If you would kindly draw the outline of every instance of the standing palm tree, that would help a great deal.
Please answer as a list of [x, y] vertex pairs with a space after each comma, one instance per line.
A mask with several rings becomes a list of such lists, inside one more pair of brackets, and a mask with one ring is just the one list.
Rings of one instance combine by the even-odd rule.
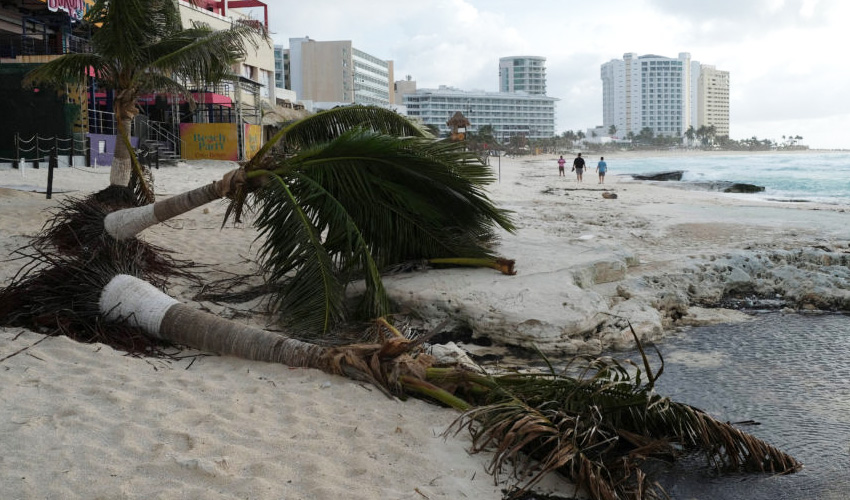
[[191, 102], [191, 94], [182, 82], [203, 83], [215, 83], [233, 77], [232, 64], [246, 55], [246, 42], [257, 48], [256, 29], [246, 24], [234, 23], [229, 30], [215, 31], [206, 25], [196, 24], [187, 30], [182, 28], [177, 0], [96, 0], [84, 17], [86, 21], [96, 27], [91, 41], [92, 53], [66, 54], [37, 68], [28, 74], [26, 81], [30, 84], [41, 83], [64, 89], [66, 85], [84, 85], [90, 71], [100, 86], [115, 93], [114, 110], [119, 136], [113, 158], [110, 179], [110, 185], [128, 186], [133, 166], [129, 136], [131, 120], [140, 112], [137, 105], [140, 94], [157, 91], [178, 93]]
[[689, 143], [688, 145], [690, 146], [696, 136], [696, 132], [693, 126], [694, 125], [690, 125], [686, 131], [684, 136], [688, 139]]

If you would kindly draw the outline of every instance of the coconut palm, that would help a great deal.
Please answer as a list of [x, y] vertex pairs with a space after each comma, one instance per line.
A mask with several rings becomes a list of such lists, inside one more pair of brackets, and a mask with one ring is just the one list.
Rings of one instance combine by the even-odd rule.
[[30, 84], [47, 84], [62, 89], [67, 85], [84, 85], [91, 71], [99, 86], [115, 92], [114, 109], [119, 137], [113, 157], [110, 179], [111, 185], [128, 186], [134, 167], [141, 178], [141, 172], [137, 162], [133, 162], [129, 137], [131, 120], [139, 113], [137, 102], [141, 94], [158, 91], [180, 94], [191, 101], [191, 94], [182, 82], [214, 83], [233, 77], [232, 64], [245, 56], [247, 43], [257, 47], [256, 29], [246, 24], [234, 23], [230, 29], [214, 31], [208, 25], [196, 24], [187, 30], [182, 28], [177, 0], [96, 0], [83, 18], [95, 28], [91, 41], [92, 53], [66, 54], [39, 67], [28, 74], [26, 80]]
[[473, 435], [473, 451], [494, 450], [490, 472], [496, 473], [511, 465], [522, 490], [552, 472], [563, 473], [598, 499], [655, 498], [659, 491], [640, 467], [650, 459], [671, 460], [688, 451], [702, 452], [718, 470], [790, 473], [802, 467], [796, 460], [768, 444], [698, 410], [656, 394], [653, 387], [663, 368], [653, 373], [644, 355], [644, 369], [605, 358], [587, 360], [587, 367], [576, 375], [570, 370], [520, 374], [512, 373], [496, 376], [454, 368], [432, 367], [433, 359], [417, 349], [420, 342], [403, 339], [386, 321], [377, 322], [391, 338], [379, 343], [328, 347], [254, 328], [185, 306], [143, 279], [151, 275], [142, 242], [134, 239], [95, 246], [89, 254], [67, 254], [55, 249], [46, 251], [20, 250], [31, 257], [38, 271], [17, 276], [0, 293], [0, 324], [37, 329], [46, 333], [66, 333], [79, 340], [104, 342], [133, 352], [154, 353], [165, 344], [177, 344], [252, 360], [314, 368], [372, 383], [390, 396], [418, 395], [464, 411], [454, 429], [468, 428]]
[[[353, 106], [327, 111], [284, 127], [245, 167], [247, 181], [263, 178], [263, 186], [255, 193], [256, 225], [263, 237], [259, 253], [268, 281], [275, 286], [273, 301], [290, 327], [305, 333], [325, 333], [347, 318], [344, 290], [352, 280], [365, 279], [366, 292], [358, 310], [367, 318], [381, 317], [390, 311], [380, 278], [382, 268], [407, 261], [438, 258], [495, 259], [491, 246], [497, 227], [511, 232], [514, 228], [507, 211], [493, 206], [483, 187], [495, 180], [491, 169], [461, 143], [435, 140], [406, 119], [390, 111], [375, 107]], [[244, 192], [236, 196], [231, 211], [238, 219], [246, 199]]]
[[[512, 275], [512, 261], [497, 259], [490, 247], [496, 229], [514, 230], [507, 211], [494, 207], [482, 188], [494, 179], [490, 168], [461, 144], [436, 140], [397, 113], [375, 107], [353, 106], [324, 112], [286, 126], [244, 166], [205, 186], [141, 207], [115, 202], [128, 195], [114, 195], [123, 188], [112, 187], [86, 201], [70, 203], [57, 213], [39, 239], [41, 249], [51, 244], [66, 253], [89, 252], [90, 246], [79, 242], [99, 242], [102, 237], [123, 241], [132, 239], [145, 228], [227, 195], [234, 198], [228, 214], [240, 218], [246, 203], [257, 209], [256, 225], [261, 234], [260, 256], [273, 303], [293, 331], [305, 336], [327, 333], [348, 319], [351, 311], [345, 301], [346, 285], [355, 280], [365, 280], [365, 293], [359, 311], [364, 318], [380, 317], [391, 311], [381, 280], [381, 271], [389, 266], [410, 261], [493, 267]], [[112, 210], [105, 208], [98, 198], [108, 198]]]

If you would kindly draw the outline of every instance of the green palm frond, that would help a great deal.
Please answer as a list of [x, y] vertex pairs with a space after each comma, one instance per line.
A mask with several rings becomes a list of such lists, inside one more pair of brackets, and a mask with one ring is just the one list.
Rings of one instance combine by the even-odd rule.
[[285, 179], [272, 174], [272, 181], [266, 185], [256, 223], [265, 242], [258, 253], [267, 273], [267, 281], [278, 285], [280, 289], [274, 299], [282, 316], [293, 330], [304, 332], [327, 332], [333, 325], [344, 320], [343, 286], [337, 278], [331, 257], [322, 244], [320, 231], [311, 214], [304, 210]]
[[[321, 147], [313, 148], [274, 166], [276, 173], [297, 172], [323, 187], [326, 192], [340, 203], [363, 235], [378, 265], [384, 266], [413, 259], [452, 256], [478, 257], [491, 255], [487, 245], [496, 227], [513, 230], [508, 212], [495, 207], [483, 191], [483, 185], [492, 180], [486, 166], [459, 145], [418, 138], [401, 138], [354, 129]], [[330, 237], [327, 244], [332, 252], [344, 250], [334, 248], [335, 241]], [[335, 235], [332, 223], [328, 228]]]
[[39, 66], [28, 73], [24, 80], [24, 85], [46, 84], [58, 88], [62, 88], [67, 84], [83, 84], [86, 80], [86, 74], [90, 67], [98, 74], [112, 74], [108, 61], [98, 54], [83, 53], [81, 54], [67, 54]]
[[121, 0], [118, 4], [111, 0], [96, 0], [86, 13], [85, 20], [97, 27], [92, 36], [93, 51], [109, 59], [129, 61], [143, 60], [148, 47], [163, 37], [181, 29], [179, 7], [175, 0]]
[[[283, 315], [312, 319], [305, 323], [327, 332], [342, 316], [333, 309], [343, 301], [324, 297], [328, 293], [342, 293], [346, 284], [357, 279], [366, 279], [366, 291], [360, 310], [371, 317], [388, 314], [388, 303], [380, 278], [380, 269], [396, 263], [439, 256], [492, 257], [489, 245], [497, 227], [514, 230], [508, 213], [495, 207], [483, 191], [483, 185], [493, 179], [483, 164], [460, 145], [440, 142], [420, 137], [398, 137], [354, 127], [326, 143], [302, 150], [295, 156], [275, 155], [263, 162], [264, 172], [276, 181], [256, 193], [259, 216], [255, 223], [264, 239], [260, 256], [268, 273], [268, 280], [281, 286], [274, 299]], [[286, 297], [294, 292], [293, 283], [311, 283], [310, 302], [303, 298], [296, 302]], [[327, 263], [331, 268], [321, 267], [322, 280], [315, 280], [318, 263]], [[332, 274], [343, 288], [326, 286]], [[313, 279], [293, 278], [301, 273], [301, 265]], [[310, 254], [314, 252], [327, 256], [320, 260]]]
[[172, 33], [150, 46], [148, 52], [150, 67], [167, 74], [173, 73], [192, 82], [215, 82], [234, 77], [231, 64], [245, 57], [247, 53], [246, 43], [256, 49], [259, 45], [257, 30], [248, 25], [236, 23], [226, 30], [214, 30], [204, 24], [196, 24], [191, 28]]
[[430, 137], [429, 132], [394, 111], [374, 106], [353, 105], [336, 108], [318, 113], [292, 123], [282, 129], [265, 144], [252, 159], [246, 167], [249, 171], [262, 168], [262, 164], [272, 147], [281, 146], [289, 153], [318, 144], [325, 143], [338, 137], [352, 128], [362, 128], [398, 137]]

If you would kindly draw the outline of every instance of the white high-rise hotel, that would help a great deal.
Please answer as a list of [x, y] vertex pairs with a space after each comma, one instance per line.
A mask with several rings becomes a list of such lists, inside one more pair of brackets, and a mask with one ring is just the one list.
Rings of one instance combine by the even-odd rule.
[[651, 129], [655, 135], [682, 136], [689, 127], [714, 126], [717, 136], [729, 135], [729, 73], [691, 60], [689, 53], [680, 53], [677, 59], [653, 55], [638, 56], [633, 53], [626, 53], [622, 60], [613, 60], [601, 66], [601, 76], [603, 83], [603, 127], [608, 128], [614, 124], [617, 137], [626, 137], [630, 132], [637, 136], [645, 127]]

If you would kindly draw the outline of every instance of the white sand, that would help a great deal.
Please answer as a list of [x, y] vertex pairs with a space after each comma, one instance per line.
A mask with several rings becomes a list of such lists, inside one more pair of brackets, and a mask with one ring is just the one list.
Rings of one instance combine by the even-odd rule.
[[[212, 356], [173, 361], [132, 358], [102, 345], [85, 345], [18, 329], [2, 329], [0, 335], [0, 431], [4, 448], [0, 456], [0, 498], [202, 498], [371, 499], [502, 498], [500, 489], [484, 469], [488, 456], [466, 454], [469, 440], [464, 434], [444, 440], [438, 436], [458, 414], [418, 401], [394, 402], [372, 388], [316, 371]], [[544, 314], [551, 303], [539, 298], [541, 291], [562, 293], [561, 273], [607, 253], [629, 252], [639, 256], [641, 264], [629, 274], [671, 269], [689, 255], [706, 255], [746, 246], [795, 246], [847, 235], [845, 207], [816, 207], [762, 202], [636, 183], [610, 175], [605, 186], [618, 194], [618, 200], [604, 200], [593, 173], [578, 187], [572, 177], [558, 178], [555, 157], [536, 157], [526, 160], [501, 159], [501, 181], [491, 189], [494, 200], [517, 212], [518, 234], [504, 237], [499, 252], [517, 260], [518, 276], [503, 277], [487, 270], [432, 271], [400, 278], [416, 289], [435, 288], [435, 294], [465, 290], [466, 300], [491, 308], [496, 301]], [[144, 238], [177, 251], [180, 257], [213, 264], [224, 273], [252, 270], [254, 232], [250, 226], [219, 228], [225, 205], [216, 203], [144, 232]], [[40, 228], [46, 216], [42, 209], [56, 204], [41, 194], [0, 188], [0, 254], [6, 256]], [[208, 162], [157, 170], [157, 192], [170, 195], [217, 178], [233, 165]], [[107, 168], [57, 170], [55, 190], [96, 191], [108, 183]], [[0, 187], [45, 186], [46, 171], [0, 169]], [[214, 304], [193, 302], [189, 289], [177, 283], [171, 292], [177, 299], [227, 315], [230, 311]], [[19, 262], [0, 263], [0, 280], [6, 282], [19, 269]], [[572, 493], [561, 483], [561, 495]], [[593, 291], [604, 297], [605, 286]]]

